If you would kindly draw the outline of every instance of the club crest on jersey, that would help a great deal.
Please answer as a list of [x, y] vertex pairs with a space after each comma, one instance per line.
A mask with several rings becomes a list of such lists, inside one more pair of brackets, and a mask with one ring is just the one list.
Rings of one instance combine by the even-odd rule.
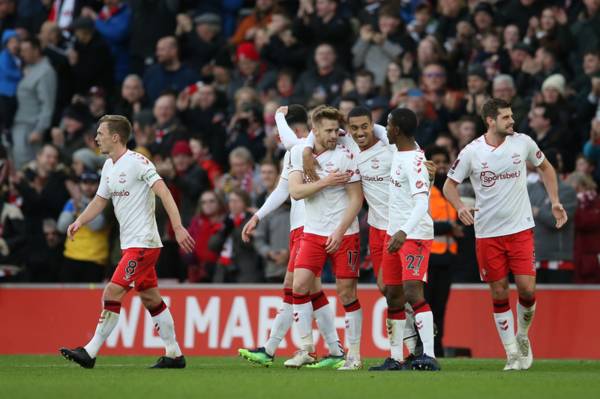
[[331, 173], [333, 171], [334, 163], [330, 161], [325, 164], [325, 168], [328, 173]]
[[417, 189], [421, 189], [424, 185], [424, 182], [420, 180], [418, 180], [415, 184]]
[[521, 162], [520, 155], [516, 153], [512, 155], [512, 158], [513, 164], [520, 164]]
[[123, 172], [119, 174], [119, 178], [118, 182], [122, 184], [126, 183], [126, 174]]
[[380, 165], [380, 161], [376, 158], [375, 158], [371, 160], [371, 168], [374, 169], [379, 169]]

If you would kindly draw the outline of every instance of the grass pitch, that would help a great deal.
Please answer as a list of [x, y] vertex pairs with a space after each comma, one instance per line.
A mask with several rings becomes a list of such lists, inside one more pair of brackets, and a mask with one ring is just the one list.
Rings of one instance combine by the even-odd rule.
[[[157, 359], [152, 357], [99, 357], [94, 369], [86, 370], [57, 356], [0, 356], [0, 398], [81, 398], [85, 399], [100, 398], [141, 398], [145, 399], [204, 398], [282, 399], [337, 398], [383, 399], [389, 397], [419, 398], [503, 398], [553, 398], [570, 399], [594, 397], [600, 392], [600, 361], [570, 361], [536, 360], [531, 370], [519, 372], [502, 372], [503, 360], [441, 359], [442, 371], [437, 373], [427, 372], [369, 372], [365, 370], [354, 372], [344, 372], [331, 370], [285, 369], [282, 364], [284, 359], [278, 358], [274, 367], [264, 368], [251, 364], [238, 357], [221, 358], [188, 357], [186, 370], [150, 370], [146, 368]], [[379, 363], [381, 359], [367, 359], [366, 367]]]

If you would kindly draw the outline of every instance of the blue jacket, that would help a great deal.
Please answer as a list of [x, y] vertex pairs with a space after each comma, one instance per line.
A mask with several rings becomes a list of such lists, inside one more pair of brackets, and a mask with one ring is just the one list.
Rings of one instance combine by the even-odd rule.
[[143, 80], [147, 98], [152, 105], [163, 91], [170, 89], [179, 92], [189, 85], [198, 81], [199, 75], [192, 69], [184, 65], [176, 71], [167, 71], [161, 64], [154, 64], [147, 69], [144, 75]]
[[132, 14], [130, 7], [126, 4], [121, 4], [118, 12], [106, 20], [98, 18], [95, 23], [96, 28], [109, 46], [115, 61], [115, 78], [118, 83], [122, 82], [129, 72], [129, 43]]
[[[17, 57], [11, 54], [5, 47], [0, 53], [0, 95], [11, 97], [15, 97], [17, 86], [22, 77], [22, 76]], [[9, 39], [18, 36], [14, 30], [5, 30], [2, 36], [2, 47], [4, 47]]]

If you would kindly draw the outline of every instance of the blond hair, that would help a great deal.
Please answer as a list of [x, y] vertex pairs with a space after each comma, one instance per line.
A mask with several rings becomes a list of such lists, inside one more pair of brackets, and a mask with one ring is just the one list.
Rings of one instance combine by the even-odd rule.
[[99, 127], [102, 123], [106, 123], [110, 134], [118, 134], [123, 144], [126, 144], [129, 140], [132, 130], [132, 126], [128, 119], [124, 116], [120, 115], [105, 115], [97, 122]]
[[338, 122], [342, 121], [343, 117], [339, 110], [331, 106], [326, 105], [322, 105], [315, 108], [312, 112], [311, 118], [313, 127], [322, 120], [325, 119], [338, 121]]

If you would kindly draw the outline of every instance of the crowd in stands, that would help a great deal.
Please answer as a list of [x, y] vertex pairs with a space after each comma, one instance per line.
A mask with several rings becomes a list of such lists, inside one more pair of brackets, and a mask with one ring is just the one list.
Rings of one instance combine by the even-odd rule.
[[[251, 244], [241, 241], [241, 228], [277, 184], [284, 149], [277, 137], [275, 110], [282, 105], [301, 103], [309, 110], [326, 102], [346, 112], [360, 104], [370, 108], [374, 122], [384, 125], [389, 110], [407, 106], [419, 116], [417, 140], [421, 147], [445, 154], [450, 165], [464, 146], [486, 130], [478, 111], [485, 100], [493, 96], [511, 102], [517, 132], [531, 135], [560, 173], [560, 198], [570, 218], [563, 230], [554, 229], [548, 198], [537, 174], [529, 174], [529, 190], [535, 219], [536, 255], [540, 283], [600, 283], [600, 200], [597, 189], [600, 178], [600, 0], [589, 0], [133, 0], [0, 0], [0, 281], [37, 282], [100, 282], [111, 274], [120, 253], [116, 221], [110, 209], [80, 231], [73, 242], [65, 239], [66, 228], [95, 194], [104, 159], [94, 141], [97, 120], [106, 113], [126, 115], [135, 127], [129, 147], [151, 159], [174, 195], [184, 222], [197, 242], [194, 254], [181, 254], [160, 203], [156, 209], [164, 247], [158, 265], [158, 277], [190, 282], [282, 282], [288, 257], [289, 207], [285, 205], [261, 222]], [[478, 282], [472, 229], [452, 223], [443, 231], [457, 240], [458, 256], [450, 275], [453, 281]], [[363, 244], [361, 281], [374, 282], [369, 256]], [[474, 197], [465, 184], [462, 195]], [[443, 184], [443, 168], [435, 183]]]

